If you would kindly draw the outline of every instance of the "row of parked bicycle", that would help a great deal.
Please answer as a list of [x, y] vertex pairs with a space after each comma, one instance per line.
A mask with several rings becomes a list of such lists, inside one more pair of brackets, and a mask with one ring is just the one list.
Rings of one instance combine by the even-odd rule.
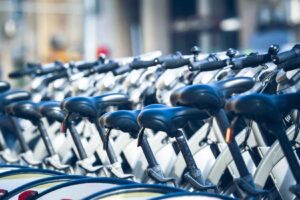
[[10, 79], [26, 78], [31, 89], [25, 90], [11, 89], [8, 82], [0, 81], [1, 132], [0, 137], [0, 199], [177, 199], [185, 198], [212, 199], [300, 199], [300, 174], [299, 155], [300, 151], [299, 121], [300, 95], [299, 91], [300, 75], [300, 44], [287, 51], [280, 51], [278, 45], [271, 45], [266, 53], [256, 52], [248, 54], [229, 49], [225, 52], [210, 54], [201, 53], [198, 47], [191, 48], [191, 55], [183, 55], [178, 52], [170, 55], [162, 55], [158, 51], [130, 58], [109, 59], [104, 56], [93, 62], [78, 62], [41, 64], [31, 63], [25, 69], [10, 73]]

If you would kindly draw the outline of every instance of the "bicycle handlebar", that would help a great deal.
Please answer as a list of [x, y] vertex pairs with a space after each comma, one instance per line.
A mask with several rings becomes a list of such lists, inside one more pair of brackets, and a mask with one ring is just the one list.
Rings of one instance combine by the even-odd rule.
[[131, 67], [128, 65], [124, 65], [126, 66], [119, 67], [113, 70], [112, 72], [115, 76], [127, 73], [127, 72], [131, 71]]
[[132, 61], [129, 65], [131, 69], [138, 69], [147, 68], [153, 66], [155, 66], [157, 64], [155, 60], [143, 61], [145, 60], [138, 60], [136, 59]]
[[54, 81], [61, 78], [67, 78], [69, 76], [67, 72], [68, 71], [63, 71], [63, 72], [52, 76], [45, 79], [44, 80], [44, 84], [48, 85], [49, 84]]
[[164, 61], [163, 60], [162, 66], [163, 68], [168, 69], [173, 69], [177, 68], [190, 64], [190, 60], [187, 58], [179, 57], [175, 58], [177, 57], [173, 58], [167, 59]]
[[271, 60], [271, 55], [267, 53], [265, 54], [248, 55], [247, 57], [237, 58], [239, 59], [234, 59], [229, 63], [234, 66], [231, 68], [236, 69], [242, 69], [248, 67], [255, 67], [259, 65], [265, 64], [266, 62], [270, 62]]
[[278, 65], [277, 67], [280, 69], [282, 69], [287, 72], [288, 71], [289, 71], [300, 68], [300, 57], [296, 58], [295, 58], [287, 61]]
[[27, 68], [29, 69], [25, 69], [21, 71], [16, 71], [10, 72], [8, 76], [13, 79], [20, 78], [24, 76], [33, 74], [36, 70], [36, 68]]
[[273, 62], [276, 64], [280, 64], [284, 62], [297, 57], [300, 56], [300, 44], [296, 44], [291, 50], [280, 53], [275, 56], [274, 55]]
[[93, 61], [95, 62], [86, 62], [82, 64], [77, 64], [79, 65], [75, 66], [79, 71], [87, 70], [92, 68], [100, 64], [99, 63], [98, 61]]
[[204, 61], [200, 61], [192, 63], [189, 67], [189, 70], [192, 71], [212, 71], [214, 70], [223, 68], [223, 67], [227, 66], [227, 60], [218, 60], [207, 62], [207, 60], [202, 60]]

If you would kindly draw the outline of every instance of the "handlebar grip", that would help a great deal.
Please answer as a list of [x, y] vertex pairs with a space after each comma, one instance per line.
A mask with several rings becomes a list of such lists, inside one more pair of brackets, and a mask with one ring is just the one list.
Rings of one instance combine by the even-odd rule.
[[24, 72], [25, 71], [12, 71], [14, 72], [10, 72], [8, 76], [10, 76], [8, 77], [13, 79], [23, 77], [25, 75]]
[[57, 72], [64, 70], [64, 72], [66, 68], [60, 63], [54, 63], [46, 65], [45, 65], [40, 68], [39, 67], [36, 71], [36, 75], [39, 76], [40, 76], [52, 73]]
[[127, 66], [120, 67], [112, 71], [113, 75], [115, 76], [124, 74], [131, 71], [131, 69], [129, 65], [125, 65]]
[[244, 59], [242, 61], [243, 67], [254, 67], [259, 65], [264, 64], [267, 62], [271, 61], [271, 56], [268, 54], [263, 54], [261, 55], [252, 55], [248, 56]]
[[295, 69], [300, 68], [300, 57], [296, 58], [295, 58], [287, 61], [278, 65], [277, 67], [280, 69], [282, 69], [287, 72], [288, 71], [294, 70]]
[[97, 60], [96, 62], [89, 62], [77, 65], [77, 67], [76, 68], [80, 71], [87, 70], [96, 66], [99, 64]]
[[273, 62], [276, 64], [279, 64], [284, 62], [297, 56], [297, 54], [292, 50], [284, 52], [278, 54], [278, 55], [273, 58]]
[[59, 74], [54, 75], [45, 79], [44, 80], [44, 84], [47, 85], [56, 80], [61, 78], [65, 78], [68, 77], [68, 73], [65, 71]]
[[8, 76], [10, 77], [8, 78], [15, 79], [20, 78], [24, 76], [32, 74], [36, 72], [37, 68], [27, 68], [27, 69], [20, 71], [16, 71], [10, 72]]
[[295, 49], [297, 48], [293, 49], [289, 51], [283, 52], [278, 54], [273, 58], [273, 62], [276, 64], [280, 64], [284, 62], [289, 60], [290, 59], [297, 58], [295, 57], [300, 56], [300, 49]]
[[129, 64], [129, 65], [131, 69], [138, 69], [147, 68], [153, 66], [154, 66], [158, 63], [155, 62], [155, 60], [144, 61], [142, 60], [135, 60], [133, 61]]
[[163, 68], [168, 69], [173, 69], [177, 68], [190, 64], [190, 60], [186, 58], [182, 58], [182, 57], [180, 58], [176, 58], [165, 60], [162, 65]]
[[255, 67], [259, 65], [264, 64], [267, 62], [271, 61], [271, 56], [268, 54], [259, 54], [257, 55], [250, 55], [244, 58], [236, 59], [232, 60], [230, 64], [233, 65], [232, 69], [242, 69], [248, 67]]
[[195, 62], [190, 65], [189, 68], [192, 71], [212, 71], [218, 69], [220, 69], [227, 66], [227, 60], [217, 60], [219, 61], [205, 62], [201, 61], [199, 62]]
[[182, 57], [180, 54], [167, 54], [169, 55], [164, 55], [154, 59], [155, 63], [158, 64], [163, 64], [163, 63], [173, 59], [183, 58]]
[[96, 69], [96, 72], [99, 73], [105, 73], [116, 69], [119, 68], [119, 64], [116, 62], [111, 62], [100, 66], [98, 66], [100, 67]]

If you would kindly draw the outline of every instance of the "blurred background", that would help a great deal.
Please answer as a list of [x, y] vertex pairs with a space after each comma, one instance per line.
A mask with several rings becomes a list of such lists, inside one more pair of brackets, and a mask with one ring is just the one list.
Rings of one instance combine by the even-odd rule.
[[300, 41], [300, 0], [0, 0], [0, 75], [2, 79], [6, 79], [7, 73], [13, 70], [23, 68], [26, 62], [40, 62], [44, 63], [56, 60], [66, 61], [71, 60], [91, 60], [96, 58], [99, 53], [105, 53], [112, 57], [119, 57], [136, 55], [155, 50], [160, 50], [164, 53], [180, 51], [184, 54], [188, 54], [192, 46], [197, 45], [205, 52], [210, 52], [224, 50], [228, 48], [264, 50], [272, 43], [283, 45]]

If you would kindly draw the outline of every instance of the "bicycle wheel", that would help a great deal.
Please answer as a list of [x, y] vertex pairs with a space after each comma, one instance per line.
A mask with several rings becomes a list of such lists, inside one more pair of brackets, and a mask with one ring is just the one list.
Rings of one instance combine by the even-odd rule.
[[85, 176], [73, 175], [59, 175], [57, 176], [44, 178], [34, 181], [30, 182], [12, 190], [5, 195], [4, 194], [3, 198], [10, 199], [15, 199], [17, 200], [19, 197], [19, 195], [26, 191], [32, 191], [37, 192], [37, 194], [47, 189], [66, 182], [72, 180], [80, 179], [82, 178], [86, 178]]
[[55, 186], [44, 191], [37, 195], [34, 199], [81, 199], [96, 192], [97, 192], [110, 188], [121, 185], [128, 184], [136, 184], [135, 182], [124, 180], [112, 178], [85, 178], [83, 179], [75, 180], [71, 181]]
[[89, 196], [84, 198], [84, 200], [106, 199], [146, 199], [156, 197], [160, 197], [166, 194], [173, 193], [183, 192], [183, 190], [181, 189], [167, 186], [151, 184], [140, 184], [136, 185], [128, 185], [116, 187], [98, 192]]

